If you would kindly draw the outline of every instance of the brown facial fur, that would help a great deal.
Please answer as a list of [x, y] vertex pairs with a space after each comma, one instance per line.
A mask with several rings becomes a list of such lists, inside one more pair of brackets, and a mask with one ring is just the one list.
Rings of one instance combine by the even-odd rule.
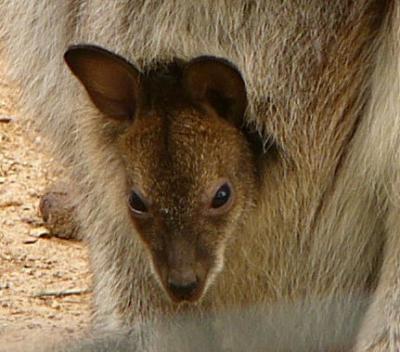
[[[137, 118], [122, 137], [119, 144], [125, 161], [128, 179], [128, 191], [137, 186], [151, 205], [150, 210], [151, 216], [143, 219], [132, 217], [140, 235], [150, 250], [155, 268], [164, 285], [168, 271], [180, 266], [188, 266], [195, 267], [203, 286], [210, 282], [215, 275], [222, 267], [222, 257], [224, 244], [243, 217], [251, 208], [254, 203], [256, 183], [254, 158], [242, 133], [215, 114], [204, 114], [190, 107], [177, 111], [149, 112]], [[204, 199], [209, 187], [222, 178], [226, 178], [232, 183], [234, 194], [234, 203], [229, 213], [213, 217], [206, 214], [206, 210], [209, 205]], [[168, 259], [174, 247], [178, 257]]]

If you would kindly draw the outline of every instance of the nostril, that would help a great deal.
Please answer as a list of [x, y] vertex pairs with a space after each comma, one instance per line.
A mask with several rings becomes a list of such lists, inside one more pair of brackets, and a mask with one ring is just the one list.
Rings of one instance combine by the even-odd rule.
[[185, 283], [177, 283], [171, 280], [168, 280], [168, 283], [169, 289], [173, 294], [175, 296], [178, 298], [183, 299], [187, 299], [191, 297], [196, 290], [198, 286], [198, 280], [196, 279], [196, 280], [191, 282]]

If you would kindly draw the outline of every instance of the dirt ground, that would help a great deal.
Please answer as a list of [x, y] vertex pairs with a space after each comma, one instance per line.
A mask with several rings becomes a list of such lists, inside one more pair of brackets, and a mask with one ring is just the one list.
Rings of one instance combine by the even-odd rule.
[[[14, 107], [13, 101], [16, 91], [4, 81], [1, 61], [0, 63], [0, 344], [10, 340], [20, 340], [32, 333], [56, 329], [64, 334], [74, 334], [85, 329], [89, 323], [90, 289], [90, 276], [87, 263], [87, 251], [83, 244], [75, 241], [38, 237], [33, 236], [45, 231], [37, 210], [41, 192], [51, 182], [53, 177], [49, 172], [52, 161], [45, 153], [40, 137], [25, 133], [21, 127], [21, 119]], [[76, 294], [61, 295], [72, 291], [76, 290]]]

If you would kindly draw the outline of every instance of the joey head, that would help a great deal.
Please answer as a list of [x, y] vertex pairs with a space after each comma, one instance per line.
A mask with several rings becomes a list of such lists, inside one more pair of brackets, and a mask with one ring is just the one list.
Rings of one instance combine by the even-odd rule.
[[245, 84], [238, 70], [224, 59], [202, 56], [187, 62], [178, 60], [158, 68], [142, 72], [121, 57], [96, 46], [81, 45], [71, 47], [65, 54], [65, 59], [69, 67], [85, 88], [92, 102], [104, 118], [119, 126], [114, 142], [125, 166], [126, 176], [126, 197], [120, 201], [125, 202], [132, 226], [132, 236], [139, 235], [149, 256], [156, 279], [174, 302], [199, 301], [223, 267], [225, 248], [229, 241], [240, 235], [240, 226], [256, 202], [257, 188], [257, 155], [260, 149], [255, 140], [242, 123], [247, 103]]

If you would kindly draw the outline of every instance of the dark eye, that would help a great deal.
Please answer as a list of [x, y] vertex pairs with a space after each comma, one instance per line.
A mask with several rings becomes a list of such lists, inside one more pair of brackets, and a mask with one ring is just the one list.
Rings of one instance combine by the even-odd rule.
[[145, 203], [145, 202], [137, 192], [133, 191], [132, 191], [130, 195], [128, 200], [130, 209], [135, 213], [138, 214], [140, 214], [148, 212], [148, 208]]
[[224, 183], [217, 191], [214, 196], [212, 200], [211, 206], [215, 209], [220, 207], [227, 203], [231, 195], [231, 190], [228, 184]]

